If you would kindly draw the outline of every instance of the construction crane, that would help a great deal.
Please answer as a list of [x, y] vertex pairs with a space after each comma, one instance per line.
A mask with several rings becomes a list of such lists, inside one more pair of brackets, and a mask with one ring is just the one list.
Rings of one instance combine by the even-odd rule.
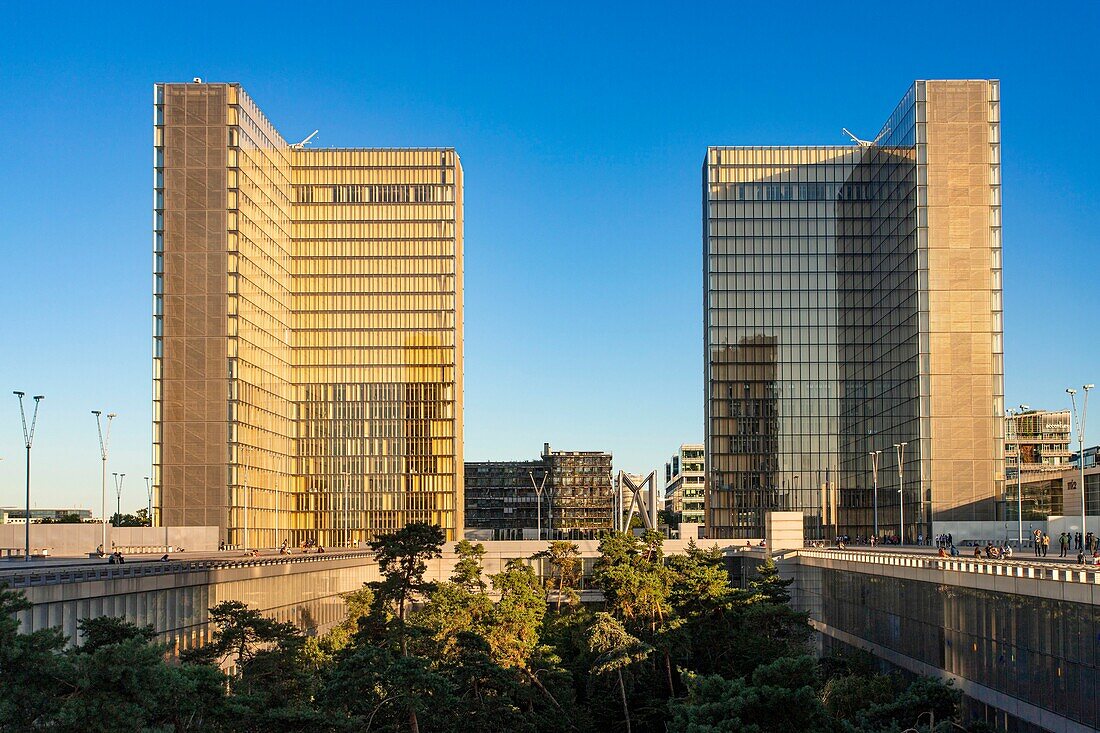
[[852, 133], [846, 128], [842, 128], [842, 132], [848, 136], [857, 145], [862, 148], [869, 148], [878, 144], [881, 139], [890, 132], [889, 127], [885, 127], [873, 141], [862, 140]]
[[318, 134], [319, 130], [314, 130], [311, 134], [301, 141], [290, 146], [292, 149], [299, 150], [303, 149], [305, 145], [309, 144], [313, 137]]

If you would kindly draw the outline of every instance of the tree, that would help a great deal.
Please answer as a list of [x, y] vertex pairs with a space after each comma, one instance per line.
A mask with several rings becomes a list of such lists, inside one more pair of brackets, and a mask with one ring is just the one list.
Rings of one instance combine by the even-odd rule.
[[[430, 714], [437, 719], [448, 716], [453, 704], [446, 678], [432, 669], [429, 661], [420, 657], [396, 654], [389, 649], [368, 645], [354, 644], [341, 652], [332, 668], [328, 670], [318, 697], [318, 707], [343, 716], [346, 720], [346, 731], [395, 731], [405, 729], [418, 733], [420, 716]], [[444, 731], [444, 724], [437, 728]]]
[[187, 661], [196, 661], [210, 663], [220, 667], [232, 660], [238, 668], [244, 667], [261, 652], [273, 645], [289, 648], [299, 648], [305, 639], [302, 632], [291, 623], [277, 621], [239, 601], [224, 601], [209, 609], [209, 621], [215, 628], [210, 643], [191, 652], [186, 652], [181, 656]]
[[818, 680], [815, 662], [809, 657], [779, 659], [772, 663], [758, 668], [749, 679], [728, 680], [716, 675], [687, 677], [688, 697], [671, 702], [672, 719], [667, 730], [673, 733], [767, 733], [773, 731], [834, 731], [840, 728], [824, 709], [815, 686]]
[[111, 518], [110, 523], [116, 527], [138, 527], [149, 526], [148, 518], [143, 516], [147, 510], [143, 509], [136, 514], [126, 514], [114, 513]]
[[49, 727], [59, 707], [57, 679], [67, 677], [63, 658], [58, 654], [65, 644], [65, 639], [59, 629], [54, 628], [38, 630], [29, 634], [18, 634], [19, 622], [14, 615], [32, 606], [21, 592], [11, 591], [0, 584], [0, 669], [3, 675], [3, 682], [0, 686], [0, 732], [13, 733]]
[[375, 556], [384, 580], [369, 584], [379, 602], [395, 605], [398, 619], [398, 632], [402, 655], [407, 655], [407, 643], [405, 624], [408, 603], [415, 597], [429, 592], [436, 585], [424, 579], [427, 568], [427, 560], [440, 557], [445, 538], [443, 529], [436, 525], [416, 521], [393, 533], [382, 535], [369, 545]]
[[488, 596], [480, 592], [473, 592], [464, 586], [453, 582], [439, 584], [432, 593], [427, 604], [412, 617], [412, 624], [426, 632], [428, 645], [422, 652], [423, 656], [454, 662], [458, 653], [458, 635], [467, 632], [478, 634], [484, 633], [486, 622], [493, 611], [493, 604]]
[[555, 611], [560, 614], [563, 597], [567, 597], [571, 606], [578, 601], [579, 597], [574, 588], [580, 583], [582, 565], [580, 557], [580, 548], [576, 543], [565, 541], [552, 541], [546, 550], [536, 553], [533, 557], [547, 560], [551, 567], [551, 577], [547, 579], [547, 587], [555, 591], [556, 601]]
[[455, 551], [458, 558], [451, 581], [464, 587], [468, 590], [484, 592], [486, 588], [486, 584], [482, 577], [482, 559], [485, 554], [485, 547], [482, 543], [473, 544], [468, 540], [464, 539], [455, 545]]
[[593, 663], [592, 672], [597, 675], [613, 672], [616, 673], [623, 710], [627, 733], [631, 731], [630, 713], [626, 689], [622, 673], [623, 669], [646, 658], [652, 651], [652, 647], [629, 634], [618, 620], [609, 614], [601, 612], [596, 614], [595, 619], [588, 632], [589, 645], [592, 652], [599, 655]]
[[134, 640], [147, 644], [151, 643], [156, 635], [155, 629], [150, 625], [140, 627], [120, 617], [103, 616], [94, 618], [86, 618], [78, 621], [78, 627], [85, 642], [78, 648], [81, 653], [91, 653], [107, 645], [123, 643], [127, 641]]
[[780, 576], [777, 566], [772, 558], [768, 557], [762, 565], [758, 566], [757, 571], [758, 577], [749, 582], [749, 589], [754, 595], [759, 596], [770, 602], [786, 604], [792, 599], [787, 589], [795, 582], [793, 578], [785, 579]]
[[659, 510], [658, 514], [659, 524], [673, 529], [678, 528], [681, 522], [682, 516], [681, 512], [676, 512], [669, 508]]

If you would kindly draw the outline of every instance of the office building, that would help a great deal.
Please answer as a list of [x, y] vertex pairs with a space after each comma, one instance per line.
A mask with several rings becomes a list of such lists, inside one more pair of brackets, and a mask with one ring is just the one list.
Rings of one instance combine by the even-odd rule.
[[[30, 513], [30, 523], [56, 523], [60, 522], [73, 523], [91, 522], [93, 518], [92, 510], [81, 508], [31, 508]], [[27, 511], [25, 507], [0, 507], [0, 524], [27, 524]]]
[[1055, 411], [1030, 410], [1017, 414], [1011, 414], [1007, 418], [1005, 449], [1006, 479], [1015, 478], [1017, 470], [1021, 470], [1025, 476], [1032, 473], [1060, 473], [1070, 466], [1071, 453], [1070, 448], [1070, 410]]
[[155, 282], [154, 305], [154, 478], [161, 520], [173, 525], [216, 525], [229, 545], [272, 546], [283, 540], [338, 545], [367, 540], [416, 520], [442, 525], [450, 539], [462, 535], [462, 169], [454, 149], [313, 148], [288, 143], [238, 83], [156, 84], [154, 92]]
[[[595, 538], [612, 527], [613, 490], [611, 476], [612, 454], [598, 451], [554, 451], [547, 442], [538, 461], [465, 462], [465, 527], [469, 538], [490, 539], [520, 539], [538, 536], [540, 499], [543, 537], [576, 539]], [[535, 486], [541, 487], [541, 498]]]
[[665, 506], [676, 515], [681, 523], [703, 524], [705, 515], [705, 489], [704, 446], [700, 444], [682, 444], [679, 450], [665, 465]]
[[841, 146], [708, 148], [703, 170], [707, 512], [707, 534], [717, 538], [761, 537], [765, 511], [803, 511], [806, 538], [878, 534], [898, 536], [903, 521], [907, 540], [932, 534], [933, 521], [995, 520], [1003, 495], [1004, 465], [999, 82], [987, 80], [915, 81], [874, 139]]

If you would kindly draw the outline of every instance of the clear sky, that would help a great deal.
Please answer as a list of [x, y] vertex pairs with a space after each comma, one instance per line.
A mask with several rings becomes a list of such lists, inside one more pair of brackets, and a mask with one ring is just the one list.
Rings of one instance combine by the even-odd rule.
[[[289, 140], [319, 129], [320, 146], [455, 146], [465, 166], [466, 235], [466, 457], [473, 460], [534, 458], [545, 440], [562, 449], [613, 451], [616, 467], [639, 472], [660, 465], [682, 443], [702, 440], [701, 167], [706, 145], [842, 144], [841, 126], [871, 136], [915, 78], [1001, 78], [1002, 88], [1007, 401], [1049, 408], [1067, 407], [1065, 386], [1098, 381], [1096, 257], [1100, 161], [1097, 154], [1099, 5], [954, 2], [946, 3], [711, 3], [688, 9], [642, 3], [147, 3], [9, 4], [0, 21], [0, 193], [5, 274], [0, 301], [0, 504], [22, 504], [24, 455], [14, 388], [45, 395], [34, 452], [34, 504], [99, 507], [99, 457], [92, 408], [117, 411], [110, 470], [127, 473], [124, 509], [144, 507], [143, 476], [149, 474], [151, 376], [151, 87], [155, 81], [240, 81]], [[1100, 442], [1099, 402], [1093, 412], [1090, 444]]]

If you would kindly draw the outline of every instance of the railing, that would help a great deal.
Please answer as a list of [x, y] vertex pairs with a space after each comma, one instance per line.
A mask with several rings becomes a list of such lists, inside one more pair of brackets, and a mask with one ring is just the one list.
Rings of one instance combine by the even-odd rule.
[[1023, 561], [952, 557], [944, 558], [936, 556], [895, 553], [877, 553], [858, 550], [823, 549], [804, 549], [797, 552], [802, 556], [870, 563], [881, 565], [909, 567], [931, 570], [1067, 582], [1073, 582], [1100, 585], [1100, 566], [1065, 566], [1029, 563]]
[[257, 557], [226, 560], [219, 559], [133, 562], [114, 565], [103, 564], [32, 569], [13, 569], [0, 571], [0, 585], [6, 585], [13, 588], [133, 578], [226, 569], [323, 562], [331, 560], [354, 559], [373, 559], [374, 553], [367, 551], [357, 552], [338, 552], [302, 555]]

